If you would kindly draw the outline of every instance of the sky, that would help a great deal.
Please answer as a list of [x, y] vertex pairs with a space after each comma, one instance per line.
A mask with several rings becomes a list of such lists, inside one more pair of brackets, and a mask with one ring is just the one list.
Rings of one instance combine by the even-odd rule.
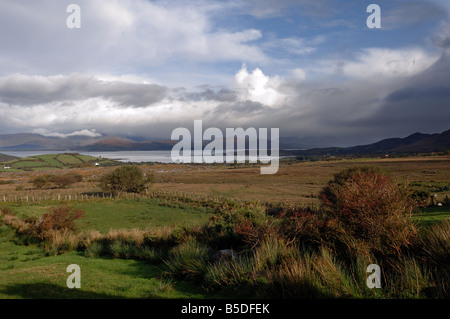
[[[437, 133], [450, 129], [450, 0], [277, 0], [229, 0], [180, 0], [160, 1], [138, 0], [0, 0], [0, 134], [28, 132], [63, 137], [78, 135], [96, 136], [115, 135], [145, 139], [170, 139], [171, 132], [177, 127], [192, 129], [194, 120], [203, 120], [203, 128], [279, 128], [281, 137], [296, 137], [310, 141], [314, 146], [347, 146], [372, 143], [388, 137], [405, 137], [416, 132]], [[379, 4], [381, 28], [369, 28], [366, 22], [371, 13], [366, 10], [370, 4]], [[80, 7], [80, 28], [69, 28], [66, 21], [73, 13], [66, 10], [71, 3]]]

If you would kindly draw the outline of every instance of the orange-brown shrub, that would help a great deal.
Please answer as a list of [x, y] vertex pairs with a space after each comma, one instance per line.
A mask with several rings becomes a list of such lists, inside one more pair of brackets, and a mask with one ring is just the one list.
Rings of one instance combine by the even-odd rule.
[[409, 245], [416, 234], [416, 229], [411, 220], [410, 215], [416, 208], [416, 203], [409, 195], [407, 188], [396, 183], [386, 174], [375, 168], [351, 168], [343, 171], [335, 175], [334, 179], [329, 182], [320, 195], [323, 205], [328, 211], [331, 217], [336, 219], [346, 234], [370, 244], [371, 248], [386, 253], [399, 252], [402, 247]]
[[76, 220], [84, 216], [84, 211], [65, 205], [60, 206], [51, 207], [49, 212], [44, 214], [38, 218], [30, 218], [25, 221], [31, 224], [28, 234], [43, 240], [53, 237], [50, 235], [55, 231], [61, 231], [65, 232], [70, 231], [75, 231], [76, 227], [75, 220]]

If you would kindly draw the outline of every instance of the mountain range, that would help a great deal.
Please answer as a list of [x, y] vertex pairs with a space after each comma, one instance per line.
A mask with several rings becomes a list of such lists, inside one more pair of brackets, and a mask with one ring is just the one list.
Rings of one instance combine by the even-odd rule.
[[303, 155], [307, 156], [314, 155], [327, 155], [334, 156], [357, 155], [393, 155], [441, 152], [450, 150], [450, 129], [441, 133], [429, 134], [415, 133], [403, 138], [388, 138], [372, 144], [354, 146], [352, 147], [339, 147], [315, 148], [304, 150], [281, 151], [281, 155]]
[[[28, 133], [20, 133], [16, 134], [6, 134], [0, 135], [0, 151], [49, 151], [53, 150], [58, 151], [113, 151], [154, 150], [170, 150], [179, 141], [165, 140], [158, 140], [148, 141], [124, 137], [110, 135], [97, 137], [83, 136], [55, 137]], [[291, 137], [280, 138], [280, 155], [363, 155], [406, 154], [440, 152], [450, 150], [450, 129], [441, 133], [429, 134], [415, 133], [403, 138], [388, 138], [372, 144], [354, 146], [352, 147], [340, 147], [308, 148], [315, 143], [312, 139]]]

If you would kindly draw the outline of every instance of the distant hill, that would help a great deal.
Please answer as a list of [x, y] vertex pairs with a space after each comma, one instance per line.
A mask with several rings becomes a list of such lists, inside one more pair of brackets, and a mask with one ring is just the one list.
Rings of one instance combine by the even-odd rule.
[[365, 155], [408, 154], [442, 152], [450, 149], [450, 129], [441, 133], [429, 134], [415, 133], [404, 138], [388, 138], [372, 144], [341, 148], [337, 147], [321, 148], [316, 148], [305, 150], [287, 151], [283, 151], [281, 155]]
[[[404, 138], [388, 138], [372, 144], [349, 147], [333, 147], [319, 148], [324, 142], [312, 137], [305, 138], [289, 137], [284, 137], [280, 138], [280, 155], [368, 155], [405, 154], [439, 152], [450, 150], [450, 130], [441, 133], [429, 134], [415, 133]], [[146, 141], [142, 139], [127, 138], [113, 135], [94, 137], [83, 136], [61, 137], [50, 137], [37, 134], [21, 133], [19, 134], [8, 134], [0, 135], [0, 151], [8, 151], [31, 150], [35, 151], [44, 150], [73, 151], [77, 152], [88, 151], [135, 151], [158, 150], [171, 150], [178, 141], [164, 140]], [[312, 149], [311, 145], [320, 145]]]
[[10, 161], [17, 159], [20, 159], [17, 157], [8, 155], [0, 153], [0, 163]]
[[[2, 163], [0, 171], [21, 171], [25, 170], [32, 171], [36, 170], [40, 171], [52, 169], [56, 169], [76, 167], [108, 166], [114, 164], [116, 161], [103, 158], [98, 158], [90, 156], [78, 154], [79, 153], [62, 153], [58, 154], [53, 154], [39, 155], [22, 158], [14, 157], [8, 161]], [[3, 168], [6, 166], [10, 168]]]
[[28, 133], [20, 133], [18, 134], [6, 134], [0, 135], [0, 151], [37, 151], [41, 150], [76, 151], [115, 151], [138, 150], [170, 150], [178, 141], [138, 141], [128, 138], [110, 135], [98, 137], [79, 136], [65, 137], [52, 137]]
[[25, 133], [20, 133], [16, 134], [4, 134], [0, 135], [0, 150], [9, 150], [13, 151], [28, 150], [67, 150], [77, 146], [91, 144], [99, 140], [99, 137], [76, 136], [64, 138], [60, 137], [43, 136], [39, 134]]

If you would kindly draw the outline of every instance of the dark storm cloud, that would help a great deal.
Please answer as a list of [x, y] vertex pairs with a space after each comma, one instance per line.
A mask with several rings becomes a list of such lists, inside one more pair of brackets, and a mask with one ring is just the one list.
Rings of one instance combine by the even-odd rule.
[[205, 86], [201, 92], [190, 92], [185, 94], [184, 99], [194, 101], [208, 101], [229, 102], [238, 101], [238, 93], [230, 89], [223, 87], [219, 89], [210, 88], [209, 86]]
[[440, 24], [437, 31], [435, 33], [431, 38], [432, 42], [437, 46], [441, 48], [446, 49], [450, 48], [450, 23], [449, 21], [445, 21]]
[[427, 88], [413, 87], [408, 87], [394, 92], [388, 95], [384, 100], [388, 103], [396, 103], [405, 101], [424, 100], [438, 100], [447, 101], [450, 97], [450, 88], [447, 86], [438, 86], [434, 87]]
[[444, 53], [439, 60], [427, 70], [409, 79], [405, 82], [403, 87], [390, 93], [382, 100], [382, 104], [375, 114], [361, 123], [376, 128], [380, 128], [384, 127], [388, 130], [395, 131], [408, 129], [411, 132], [419, 131], [424, 132], [441, 132], [450, 128], [450, 55]]
[[232, 103], [221, 103], [213, 110], [212, 114], [222, 116], [246, 116], [263, 112], [266, 108], [262, 103], [246, 100], [244, 101], [240, 101]]
[[120, 106], [133, 107], [142, 107], [149, 106], [158, 102], [166, 97], [168, 91], [166, 87], [154, 84], [149, 84], [129, 83], [117, 81], [102, 81], [95, 78], [75, 75], [46, 77], [36, 76], [13, 75], [0, 78], [0, 102], [16, 105], [24, 106], [50, 103], [54, 102], [83, 100], [98, 97], [115, 102]]
[[429, 1], [412, 1], [405, 0], [401, 1], [396, 1], [394, 9], [390, 7], [391, 1], [387, 2], [383, 1], [379, 2], [382, 7], [382, 29], [391, 29], [403, 27], [415, 27], [419, 25], [440, 20], [446, 18], [447, 14], [445, 9], [440, 4]]

